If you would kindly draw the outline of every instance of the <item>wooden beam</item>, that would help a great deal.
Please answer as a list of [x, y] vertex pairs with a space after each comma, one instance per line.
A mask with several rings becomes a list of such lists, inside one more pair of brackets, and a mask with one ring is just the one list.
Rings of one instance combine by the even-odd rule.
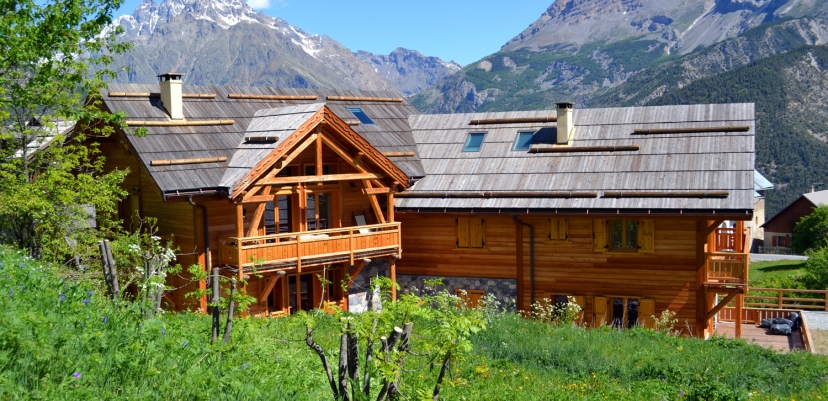
[[390, 278], [393, 284], [391, 287], [391, 297], [393, 301], [397, 301], [397, 290], [396, 286], [397, 282], [396, 277], [396, 258], [390, 256], [388, 259], [390, 275]]
[[[238, 202], [236, 205], [236, 236], [241, 239], [244, 235], [244, 206]], [[241, 251], [242, 247], [238, 246], [238, 250]], [[239, 258], [240, 263], [243, 262]]]
[[160, 166], [179, 165], [194, 164], [213, 163], [226, 162], [228, 157], [211, 157], [209, 158], [202, 158], [180, 159], [175, 159], [153, 160], [150, 163], [151, 166]]
[[238, 94], [230, 93], [227, 98], [234, 99], [246, 99], [269, 100], [315, 100], [319, 97], [314, 95], [308, 96], [284, 95], [266, 95], [244, 94]]
[[721, 220], [715, 220], [708, 222], [707, 230], [705, 236], [709, 235], [715, 231], [725, 220], [723, 219], [719, 219]]
[[359, 171], [363, 173], [367, 173], [367, 170], [363, 168], [361, 162], [352, 157], [335, 143], [329, 139], [325, 136], [323, 136], [323, 142], [330, 148], [338, 155]]
[[330, 101], [362, 101], [385, 102], [403, 102], [403, 98], [374, 97], [347, 96], [327, 96], [326, 99]]
[[[312, 134], [312, 135], [289, 153], [285, 155], [281, 156], [277, 162], [279, 164], [278, 168], [274, 168], [272, 171], [268, 172], [263, 180], [273, 179], [277, 176], [275, 175], [308, 148], [311, 144], [315, 143], [317, 134]], [[258, 182], [254, 185], [263, 185]]]
[[[250, 221], [248, 230], [247, 237], [251, 237], [259, 235], [259, 228], [260, 222], [264, 214], [266, 206], [266, 202], [261, 202], [257, 207], [253, 217]], [[264, 188], [262, 196], [268, 196], [272, 187], [268, 186]]]
[[727, 132], [746, 132], [750, 130], [750, 126], [719, 126], [717, 127], [708, 127], [686, 128], [664, 128], [642, 129], [635, 129], [632, 133], [636, 135], [659, 134], [668, 134], [691, 133]]
[[543, 116], [541, 117], [535, 117], [513, 118], [503, 118], [485, 119], [471, 120], [468, 125], [504, 124], [527, 123], [534, 123], [557, 122], [557, 116]]
[[[161, 96], [160, 92], [113, 92], [109, 91], [109, 97], [159, 97]], [[216, 98], [216, 94], [212, 93], [182, 93], [181, 96], [183, 98], [212, 99]]]
[[267, 281], [261, 293], [259, 298], [259, 302], [265, 302], [273, 289], [279, 280], [281, 276], [277, 275], [271, 276]]
[[618, 146], [578, 146], [580, 147], [570, 146], [544, 147], [534, 147], [530, 148], [529, 153], [560, 153], [583, 152], [604, 152], [627, 151], [638, 151], [641, 147], [638, 145], [620, 145]]
[[247, 198], [255, 196], [263, 187], [252, 187], [249, 191], [245, 192], [242, 197], [243, 200]]
[[182, 120], [178, 121], [158, 120], [126, 120], [126, 126], [140, 126], [144, 127], [161, 126], [161, 127], [168, 126], [205, 126], [228, 125], [234, 125], [235, 121], [232, 119], [227, 119], [223, 120]]
[[699, 218], [696, 222], [696, 283], [695, 288], [696, 300], [695, 304], [696, 312], [696, 333], [693, 333], [699, 338], [704, 338], [708, 322], [705, 318], [707, 309], [707, 299], [704, 289], [705, 275], [707, 267], [706, 263], [705, 246], [707, 235], [708, 222]]
[[366, 264], [363, 260], [358, 260], [360, 261], [356, 261], [354, 267], [354, 271], [350, 274], [350, 278], [347, 284], [346, 289], [349, 290], [351, 286], [360, 273], [363, 268]]
[[389, 192], [387, 195], [387, 222], [394, 222], [395, 217], [394, 214], [394, 194]]
[[319, 176], [307, 176], [285, 177], [272, 178], [259, 181], [254, 185], [282, 185], [296, 183], [313, 183], [320, 182], [343, 181], [379, 179], [383, 177], [376, 174], [368, 173], [359, 173], [357, 174], [335, 174]]
[[412, 157], [416, 155], [416, 153], [414, 152], [383, 152], [383, 156], [388, 157]]
[[[739, 294], [736, 293], [730, 293], [711, 310], [707, 314], [705, 319], [709, 321], [711, 319], [732, 300]], [[738, 319], [742, 319], [739, 316]]]
[[519, 224], [515, 223], [516, 231], [516, 264], [517, 294], [516, 304], [518, 312], [523, 310], [524, 288], [523, 254], [523, 227]]
[[390, 188], [386, 187], [379, 187], [377, 188], [364, 188], [363, 187], [362, 192], [364, 195], [368, 195], [385, 194], [390, 192]]
[[[386, 224], [385, 218], [382, 212], [378, 201], [375, 195], [368, 195], [371, 204], [375, 214], [378, 220], [379, 224]], [[369, 180], [364, 180], [363, 182], [365, 187], [368, 189], [372, 189], [372, 186]]]
[[[259, 203], [272, 201], [275, 199], [275, 195], [261, 195], [257, 196], [252, 196], [248, 198], [244, 198], [242, 202], [245, 203]], [[267, 189], [273, 188], [269, 186], [265, 186], [262, 188], [269, 188]]]
[[744, 299], [744, 295], [740, 294], [735, 297], [735, 311], [736, 316], [735, 323], [735, 338], [742, 338], [742, 318]]
[[316, 150], [316, 157], [315, 176], [323, 176], [323, 168], [322, 149], [323, 151], [322, 142], [323, 144], [321, 133], [321, 129], [317, 127]]

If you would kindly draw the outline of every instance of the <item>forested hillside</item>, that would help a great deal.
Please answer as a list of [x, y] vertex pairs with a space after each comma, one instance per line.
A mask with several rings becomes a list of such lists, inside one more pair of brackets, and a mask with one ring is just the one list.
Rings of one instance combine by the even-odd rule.
[[825, 103], [828, 98], [828, 46], [804, 46], [790, 52], [759, 60], [731, 71], [701, 79], [649, 101], [648, 105], [707, 103], [752, 102], [756, 104], [757, 131], [756, 144], [756, 168], [777, 185], [776, 189], [767, 193], [767, 217], [772, 216], [809, 189], [812, 184], [822, 183], [817, 189], [825, 189], [828, 184], [828, 110]]

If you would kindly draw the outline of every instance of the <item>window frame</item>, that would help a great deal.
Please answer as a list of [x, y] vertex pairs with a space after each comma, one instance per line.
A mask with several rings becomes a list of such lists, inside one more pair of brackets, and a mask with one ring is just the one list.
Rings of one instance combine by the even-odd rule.
[[[461, 152], [477, 153], [481, 152], [484, 144], [485, 144], [485, 139], [488, 131], [474, 131], [468, 133]], [[470, 142], [473, 136], [477, 135], [481, 136], [480, 144], [478, 145], [476, 150], [469, 149]]]
[[[538, 131], [520, 130], [517, 133], [517, 134], [511, 150], [514, 151], [529, 151], [533, 143], [534, 136]], [[521, 135], [526, 134], [530, 135], [530, 139], [528, 143], [525, 148], [518, 148], [518, 143], [519, 145]]]
[[[607, 219], [607, 250], [610, 252], [637, 252], [642, 249], [639, 239], [640, 219], [625, 219]], [[622, 221], [622, 236], [621, 240], [622, 246], [621, 248], [616, 248], [612, 246], [613, 240], [613, 234], [612, 225], [614, 221]], [[634, 220], [636, 229], [635, 247], [627, 247], [628, 241], [627, 223]]]
[[[374, 121], [365, 111], [361, 106], [345, 106], [348, 110], [356, 119], [360, 121], [360, 124], [365, 125], [377, 125]], [[359, 114], [363, 115], [367, 121], [365, 121], [357, 115], [354, 110], [358, 110]]]

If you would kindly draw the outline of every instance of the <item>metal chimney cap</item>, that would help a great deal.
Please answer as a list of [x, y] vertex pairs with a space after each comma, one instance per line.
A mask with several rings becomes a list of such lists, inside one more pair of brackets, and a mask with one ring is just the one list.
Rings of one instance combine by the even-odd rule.
[[574, 108], [575, 104], [576, 103], [570, 102], [556, 102], [557, 108], [560, 109], [570, 109]]
[[182, 78], [185, 74], [183, 73], [171, 72], [167, 72], [169, 73], [165, 73], [157, 75], [157, 78], [159, 78], [159, 81], [176, 80], [181, 80]]

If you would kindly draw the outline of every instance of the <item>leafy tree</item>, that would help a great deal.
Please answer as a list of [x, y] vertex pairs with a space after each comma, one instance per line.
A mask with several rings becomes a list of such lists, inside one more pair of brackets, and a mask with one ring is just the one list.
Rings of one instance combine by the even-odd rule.
[[794, 227], [791, 245], [792, 250], [797, 253], [804, 253], [811, 250], [816, 250], [825, 247], [828, 243], [828, 206], [822, 206], [817, 208], [809, 215], [802, 218]]
[[803, 279], [808, 289], [828, 289], [828, 247], [824, 247], [811, 252], [808, 254], [809, 258], [804, 267], [805, 274]]
[[[116, 200], [125, 195], [118, 187], [126, 172], [102, 173], [103, 161], [95, 143], [89, 144], [92, 137], [109, 135], [125, 116], [104, 113], [100, 104], [100, 92], [106, 79], [115, 75], [106, 68], [113, 54], [125, 51], [130, 45], [115, 42], [116, 29], [100, 34], [112, 21], [112, 14], [122, 4], [122, 0], [92, 0], [4, 1], [0, 2], [0, 239], [26, 249], [30, 256], [59, 261], [71, 255], [81, 264], [82, 257], [95, 251], [94, 231], [85, 230], [93, 210], [97, 211], [99, 229], [107, 230], [114, 226], [106, 217], [113, 214]], [[91, 73], [91, 66], [96, 66], [97, 72]]]

